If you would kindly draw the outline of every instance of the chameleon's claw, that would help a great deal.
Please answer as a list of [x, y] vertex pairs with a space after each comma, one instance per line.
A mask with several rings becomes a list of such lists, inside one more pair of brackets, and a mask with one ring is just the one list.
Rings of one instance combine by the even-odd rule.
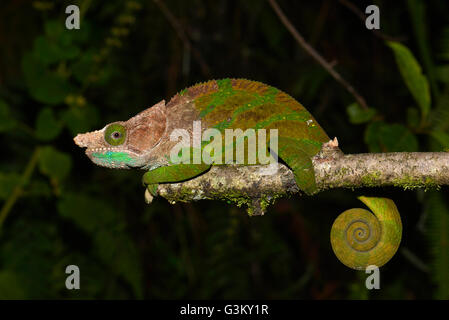
[[148, 204], [150, 204], [157, 195], [157, 192], [158, 184], [150, 184], [146, 186], [145, 195], [144, 193], [145, 202]]
[[157, 196], [157, 194], [158, 184], [150, 184], [146, 186], [146, 191], [148, 191], [153, 197]]

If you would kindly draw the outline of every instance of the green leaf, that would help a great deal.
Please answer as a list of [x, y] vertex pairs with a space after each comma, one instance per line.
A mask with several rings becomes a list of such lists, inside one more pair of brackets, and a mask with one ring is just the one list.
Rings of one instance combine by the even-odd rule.
[[23, 284], [20, 278], [14, 271], [10, 270], [0, 270], [0, 297], [3, 299], [13, 300], [20, 299], [27, 299], [26, 288], [24, 288]]
[[26, 53], [22, 58], [21, 65], [22, 71], [24, 74], [25, 79], [28, 86], [29, 86], [36, 82], [39, 82], [40, 78], [46, 71], [45, 65], [38, 59], [37, 59], [33, 53]]
[[22, 69], [30, 95], [37, 101], [48, 104], [58, 104], [64, 101], [65, 97], [73, 90], [67, 80], [53, 73], [47, 71], [44, 64], [33, 54], [25, 54], [22, 60]]
[[138, 252], [135, 245], [126, 233], [120, 230], [113, 230], [105, 228], [96, 234], [95, 241], [99, 253], [102, 260], [113, 269], [115, 273], [123, 277], [132, 287], [136, 298], [143, 298], [143, 288], [142, 284], [143, 276]]
[[78, 59], [73, 63], [72, 67], [72, 71], [74, 76], [80, 83], [84, 83], [92, 72], [94, 64], [93, 56], [94, 56], [93, 52], [86, 52]]
[[114, 207], [107, 203], [92, 197], [70, 193], [63, 196], [58, 204], [58, 211], [62, 216], [71, 220], [82, 229], [92, 234], [97, 253], [101, 259], [107, 265], [118, 275], [127, 280], [133, 288], [137, 298], [142, 298], [143, 293], [142, 280], [142, 272], [137, 249], [125, 231], [124, 224], [124, 217], [118, 213]]
[[59, 182], [65, 179], [68, 175], [71, 169], [71, 158], [67, 153], [61, 152], [50, 146], [40, 148], [39, 153], [39, 165], [40, 171], [44, 174], [48, 176], [53, 180]]
[[15, 122], [15, 121], [11, 116], [9, 105], [7, 103], [0, 99], [0, 132], [3, 132], [8, 131], [14, 128], [16, 123]]
[[43, 65], [46, 65], [60, 61], [61, 50], [55, 43], [51, 42], [46, 38], [42, 36], [40, 36], [35, 39], [34, 44], [34, 49], [35, 57], [42, 61]]
[[5, 199], [10, 195], [14, 188], [18, 185], [21, 180], [21, 178], [19, 174], [15, 173], [8, 173], [0, 172], [0, 199]]
[[44, 65], [46, 65], [66, 60], [72, 59], [78, 56], [80, 52], [79, 48], [73, 45], [69, 44], [63, 46], [60, 44], [45, 37], [41, 36], [36, 38], [34, 45], [34, 52], [36, 57], [42, 61]]
[[407, 128], [402, 125], [398, 124], [388, 125], [382, 126], [379, 133], [380, 139], [380, 143], [384, 146], [387, 151], [392, 152], [411, 152], [418, 151], [418, 143], [417, 139], [414, 134], [410, 132]]
[[401, 124], [388, 124], [381, 122], [375, 122], [368, 125], [365, 132], [365, 141], [371, 152], [412, 152], [418, 150], [418, 141], [414, 134]]
[[407, 0], [407, 5], [411, 21], [411, 25], [414, 32], [419, 54], [421, 59], [422, 59], [423, 65], [429, 80], [430, 86], [436, 98], [439, 98], [439, 92], [435, 77], [435, 68], [433, 63], [430, 42], [428, 38], [428, 32], [429, 24], [427, 23], [426, 4], [426, 0]]
[[76, 44], [85, 42], [88, 38], [91, 30], [91, 26], [89, 22], [85, 20], [82, 24], [82, 27], [78, 30], [68, 30], [65, 26], [60, 20], [55, 19], [53, 20], [47, 20], [44, 26], [46, 38], [47, 36], [49, 39], [56, 40], [65, 45], [69, 44], [76, 43]]
[[378, 135], [380, 128], [380, 127], [385, 123], [378, 121], [370, 123], [366, 128], [365, 131], [364, 140], [370, 151], [370, 152], [375, 153], [382, 152], [380, 145], [379, 139], [379, 135]]
[[63, 102], [65, 98], [72, 90], [68, 82], [64, 79], [54, 74], [46, 74], [42, 76], [40, 83], [32, 83], [30, 87], [30, 93], [34, 99], [42, 103], [51, 104], [58, 104]]
[[36, 135], [38, 139], [44, 140], [48, 141], [53, 139], [58, 136], [61, 131], [62, 127], [61, 123], [56, 119], [53, 110], [49, 108], [43, 108], [39, 113], [36, 122]]
[[68, 109], [63, 112], [62, 117], [63, 120], [73, 135], [75, 135], [79, 133], [88, 131], [93, 128], [98, 121], [98, 112], [95, 108], [88, 104], [84, 107], [76, 107], [72, 106]]
[[376, 112], [376, 110], [372, 108], [370, 108], [367, 110], [363, 109], [358, 103], [353, 103], [347, 107], [346, 110], [348, 116], [351, 123], [355, 124], [359, 124], [368, 122], [369, 121], [375, 116]]
[[[58, 261], [61, 259], [62, 243], [58, 229], [54, 222], [46, 221], [45, 223], [35, 216], [45, 211], [44, 207], [35, 208], [32, 209], [31, 219], [26, 219], [27, 213], [21, 214], [17, 219], [13, 219], [8, 226], [7, 234], [3, 237], [2, 245], [0, 248], [0, 259], [2, 262], [2, 271], [12, 272], [15, 275], [7, 274], [15, 278], [16, 286], [23, 289], [28, 299], [46, 299], [55, 298], [60, 295], [61, 289], [64, 289], [64, 282], [55, 285], [53, 276], [54, 268]], [[1, 287], [7, 283], [0, 283], [0, 291], [10, 289]], [[56, 290], [52, 290], [53, 285]]]
[[419, 115], [419, 110], [416, 108], [412, 107], [407, 109], [407, 123], [410, 127], [415, 128], [419, 126], [420, 122]]
[[64, 24], [59, 21], [55, 19], [53, 20], [47, 20], [44, 25], [45, 35], [51, 39], [59, 39], [62, 35], [64, 32], [64, 28], [65, 30]]
[[421, 110], [422, 117], [426, 118], [429, 112], [431, 104], [431, 98], [429, 86], [427, 79], [422, 73], [421, 67], [409, 49], [400, 43], [389, 41], [391, 42], [387, 42], [388, 46], [393, 50], [399, 70], [407, 86]]
[[71, 220], [82, 229], [89, 232], [93, 232], [99, 229], [112, 227], [118, 223], [117, 212], [112, 206], [102, 201], [95, 198], [77, 194], [68, 193], [62, 196], [58, 204], [58, 210], [61, 215], [62, 216]]

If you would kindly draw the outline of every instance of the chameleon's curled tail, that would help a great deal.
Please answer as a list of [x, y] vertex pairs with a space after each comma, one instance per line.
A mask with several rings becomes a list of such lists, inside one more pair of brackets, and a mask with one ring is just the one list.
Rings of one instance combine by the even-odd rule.
[[333, 225], [331, 231], [331, 244], [334, 252], [339, 260], [348, 267], [359, 270], [364, 270], [370, 265], [381, 266], [388, 262], [395, 254], [400, 244], [402, 233], [402, 225], [399, 213], [397, 208], [392, 199], [360, 196], [362, 197], [357, 197], [374, 212], [374, 216], [370, 211], [359, 208], [346, 210], [338, 216]]

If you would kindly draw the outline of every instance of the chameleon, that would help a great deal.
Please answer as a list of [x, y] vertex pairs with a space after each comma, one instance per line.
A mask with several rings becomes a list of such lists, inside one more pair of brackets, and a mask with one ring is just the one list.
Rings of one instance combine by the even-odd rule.
[[[168, 104], [163, 100], [126, 121], [119, 121], [108, 124], [103, 129], [76, 135], [74, 141], [77, 145], [86, 149], [85, 153], [94, 164], [105, 167], [126, 169], [139, 168], [146, 171], [143, 176], [143, 182], [150, 194], [155, 197], [158, 184], [180, 182], [194, 178], [206, 172], [214, 165], [227, 165], [231, 162], [222, 161], [227, 149], [235, 150], [239, 144], [238, 139], [222, 143], [220, 147], [206, 154], [213, 157], [213, 161], [201, 161], [194, 163], [187, 161], [172, 161], [172, 150], [180, 143], [177, 139], [173, 139], [172, 133], [181, 129], [192, 135], [195, 121], [202, 133], [212, 129], [225, 136], [229, 129], [240, 129], [245, 132], [249, 129], [261, 129], [270, 130], [269, 145], [265, 144], [265, 152], [274, 154], [292, 170], [298, 188], [307, 195], [313, 195], [318, 191], [312, 160], [320, 151], [324, 143], [329, 142], [329, 137], [306, 108], [291, 96], [276, 88], [257, 81], [227, 78], [199, 83], [181, 91], [171, 98]], [[331, 245], [337, 257], [342, 263], [351, 268], [361, 270], [370, 265], [382, 266], [392, 258], [399, 246], [402, 233], [402, 227], [399, 213], [393, 201], [386, 198], [359, 197], [373, 212], [361, 208], [347, 210], [335, 220], [331, 230]], [[193, 159], [195, 153], [204, 154], [207, 145], [202, 142], [193, 146], [187, 146], [179, 149], [182, 159]], [[271, 150], [271, 143], [274, 139], [271, 129], [276, 129], [277, 150]], [[249, 165], [249, 160], [245, 159], [243, 164]], [[224, 141], [222, 137], [216, 136], [218, 140]], [[240, 146], [245, 140], [240, 139]]]

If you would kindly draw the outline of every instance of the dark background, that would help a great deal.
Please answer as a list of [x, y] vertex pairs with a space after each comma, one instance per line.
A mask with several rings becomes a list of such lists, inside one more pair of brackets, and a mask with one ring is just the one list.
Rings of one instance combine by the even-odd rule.
[[[449, 210], [446, 187], [428, 189], [381, 188], [325, 191], [313, 197], [281, 199], [262, 217], [248, 217], [244, 209], [224, 202], [206, 201], [171, 205], [164, 199], [157, 199], [150, 205], [144, 204], [140, 170], [111, 170], [93, 165], [71, 139], [78, 133], [99, 129], [109, 122], [123, 120], [197, 82], [226, 77], [241, 77], [264, 82], [287, 92], [304, 104], [331, 137], [337, 136], [344, 153], [404, 151], [442, 151], [449, 147], [449, 3], [445, 1], [352, 1], [363, 12], [368, 4], [377, 4], [381, 12], [380, 35], [367, 30], [363, 21], [341, 1], [278, 1], [281, 7], [304, 38], [329, 61], [334, 62], [336, 70], [355, 87], [375, 113], [369, 117], [355, 106], [346, 111], [355, 99], [297, 44], [266, 0], [168, 0], [164, 2], [128, 0], [42, 1], [1, 1], [0, 8], [0, 201], [0, 299], [68, 298], [105, 299], [253, 298], [270, 299], [449, 299]], [[381, 290], [367, 291], [364, 285], [366, 274], [346, 268], [333, 254], [329, 238], [331, 225], [339, 213], [349, 208], [363, 206], [357, 199], [359, 195], [388, 197], [394, 200], [401, 213], [404, 228], [401, 247], [391, 261], [381, 269]], [[393, 50], [385, 43], [386, 39], [397, 41], [408, 47], [428, 78], [432, 99], [430, 112], [424, 117], [415, 99], [420, 93], [410, 91], [400, 72]], [[81, 273], [81, 290], [65, 289], [65, 267], [72, 264], [79, 266]], [[78, 4], [81, 10], [81, 30], [67, 30], [65, 9], [68, 4]]]

